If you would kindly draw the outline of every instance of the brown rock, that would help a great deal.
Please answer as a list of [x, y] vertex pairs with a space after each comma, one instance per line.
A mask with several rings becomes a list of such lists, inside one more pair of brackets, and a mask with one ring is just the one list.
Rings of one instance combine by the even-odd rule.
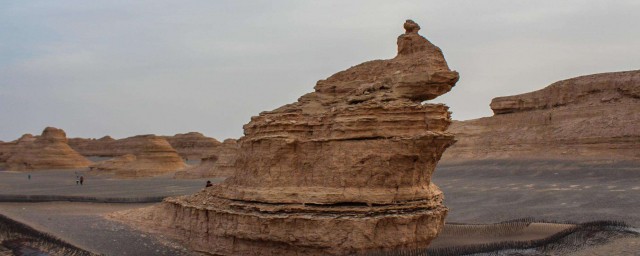
[[23, 135], [20, 139], [5, 146], [7, 152], [2, 154], [2, 158], [6, 159], [6, 164], [9, 169], [16, 170], [51, 169], [65, 169], [84, 168], [88, 166], [91, 162], [79, 154], [68, 146], [65, 132], [63, 130], [51, 127], [47, 127], [40, 136], [35, 137], [29, 134]]
[[0, 167], [1, 167], [7, 164], [6, 163], [11, 154], [15, 149], [19, 142], [25, 144], [23, 143], [31, 142], [35, 141], [36, 137], [35, 137], [31, 134], [27, 134], [22, 135], [19, 139], [10, 142], [6, 142], [0, 143]]
[[200, 133], [196, 132], [192, 132], [188, 133], [182, 134], [177, 134], [173, 136], [164, 136], [175, 150], [176, 149], [180, 156], [186, 159], [196, 159], [207, 158], [217, 153], [222, 143], [213, 138], [207, 137]]
[[239, 146], [236, 140], [232, 139], [227, 139], [211, 153], [212, 155], [208, 157], [202, 158], [200, 163], [196, 166], [190, 167], [182, 171], [176, 172], [175, 178], [200, 178], [231, 177], [235, 172], [235, 165], [238, 154]]
[[0, 143], [0, 167], [2, 167], [6, 162], [9, 156], [9, 153], [12, 152], [14, 147], [15, 147], [15, 143], [9, 142], [4, 142]]
[[519, 95], [495, 98], [491, 103], [495, 116], [453, 123], [449, 131], [455, 134], [458, 141], [443, 157], [443, 161], [449, 163], [473, 160], [502, 159], [548, 159], [589, 161], [640, 160], [640, 75], [640, 71], [627, 71], [583, 76], [557, 82], [537, 91]]
[[137, 148], [136, 154], [125, 154], [110, 160], [96, 163], [90, 166], [91, 170], [102, 172], [112, 173], [120, 177], [142, 177], [159, 175], [174, 172], [186, 166], [183, 160], [164, 138], [153, 135], [142, 135], [121, 140], [122, 144]]
[[450, 123], [450, 113], [445, 105], [421, 103], [449, 91], [458, 79], [458, 74], [448, 68], [441, 51], [427, 40], [417, 34], [417, 24], [407, 20], [407, 32], [398, 39], [399, 54], [394, 59], [370, 61], [353, 67], [318, 82], [313, 93], [306, 94], [296, 102], [271, 111], [261, 113], [244, 126], [245, 136], [239, 140], [240, 147], [235, 174], [223, 183], [193, 195], [168, 199], [160, 206], [140, 212], [128, 212], [119, 217], [132, 219], [140, 224], [167, 231], [199, 251], [220, 255], [339, 255], [399, 247], [425, 248], [442, 228], [447, 210], [442, 204], [443, 194], [431, 181], [431, 175], [442, 153], [453, 141], [453, 136], [445, 131]]

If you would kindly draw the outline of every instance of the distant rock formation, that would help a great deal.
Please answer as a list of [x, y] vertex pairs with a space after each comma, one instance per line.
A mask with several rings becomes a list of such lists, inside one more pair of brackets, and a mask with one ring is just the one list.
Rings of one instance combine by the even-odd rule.
[[69, 139], [69, 145], [76, 151], [84, 156], [89, 157], [93, 156], [104, 157], [111, 157], [135, 152], [129, 151], [132, 149], [124, 149], [121, 147], [117, 147], [116, 140], [109, 136], [105, 136], [99, 139], [72, 138]]
[[[111, 157], [120, 156], [128, 154], [136, 154], [141, 150], [137, 146], [135, 141], [140, 136], [135, 136], [123, 139], [116, 140], [108, 136], [98, 139], [74, 138], [69, 139], [69, 145], [81, 154], [85, 156]], [[207, 137], [200, 133], [196, 132], [181, 134], [177, 134], [173, 136], [160, 136], [166, 139], [169, 143], [178, 153], [182, 157], [186, 159], [199, 159], [208, 157], [214, 155], [218, 150], [222, 143], [213, 138]]]
[[2, 158], [6, 163], [7, 168], [13, 170], [27, 170], [50, 169], [67, 169], [84, 168], [88, 166], [91, 162], [79, 154], [68, 146], [65, 132], [63, 130], [51, 127], [46, 127], [40, 136], [35, 137], [30, 134], [26, 134], [16, 141], [4, 144], [3, 149]]
[[70, 146], [75, 149], [80, 153], [85, 156], [112, 157], [121, 156], [129, 154], [135, 155], [145, 150], [147, 138], [156, 136], [152, 134], [145, 135], [139, 135], [117, 140], [109, 136], [105, 136], [99, 139], [72, 138], [69, 141]]
[[217, 147], [215, 151], [211, 152], [211, 156], [202, 158], [199, 165], [190, 167], [182, 171], [177, 172], [175, 176], [177, 178], [200, 178], [231, 177], [235, 172], [235, 165], [238, 154], [239, 146], [236, 140], [232, 139], [227, 139], [218, 147]]
[[1, 142], [0, 145], [0, 167], [4, 166], [6, 162], [9, 157], [10, 152], [12, 152], [16, 144], [11, 142]]
[[548, 159], [589, 161], [640, 160], [640, 70], [634, 71], [607, 73], [583, 76], [556, 82], [540, 90], [515, 96], [499, 97], [492, 100], [491, 105], [495, 115], [474, 120], [454, 122], [449, 131], [455, 134], [458, 141], [443, 157], [443, 162], [452, 163], [473, 160], [508, 159]]
[[389, 60], [374, 60], [353, 67], [318, 82], [313, 93], [306, 94], [297, 101], [274, 110], [261, 113], [244, 126], [244, 136], [239, 141], [240, 146], [235, 175], [220, 184], [193, 195], [166, 199], [161, 205], [154, 208], [127, 212], [119, 216], [136, 222], [136, 226], [160, 229], [184, 241], [196, 250], [216, 255], [343, 255], [390, 248], [424, 248], [442, 230], [447, 209], [442, 203], [443, 194], [431, 181], [432, 172], [445, 149], [453, 143], [453, 136], [445, 131], [450, 123], [450, 114], [446, 105], [423, 103], [449, 91], [458, 80], [458, 73], [449, 69], [440, 49], [418, 34], [419, 26], [409, 19], [405, 24], [406, 32], [398, 38], [398, 56]]
[[174, 149], [176, 149], [180, 156], [186, 159], [197, 159], [206, 158], [216, 154], [219, 150], [218, 149], [222, 143], [217, 140], [213, 138], [207, 137], [200, 133], [196, 132], [190, 132], [183, 134], [177, 134], [173, 136], [164, 136]]
[[130, 178], [152, 176], [164, 174], [176, 171], [186, 167], [186, 165], [183, 160], [171, 146], [165, 138], [153, 135], [142, 135], [120, 140], [122, 148], [135, 148], [135, 154], [124, 154], [109, 160], [95, 163], [90, 166], [90, 169], [94, 171], [112, 173], [120, 177], [132, 177]]
[[27, 143], [32, 143], [37, 138], [31, 134], [27, 133], [28, 134], [24, 134], [18, 139], [10, 142], [6, 142], [0, 143], [0, 167], [1, 167], [5, 166], [7, 161], [10, 156], [15, 150], [15, 149], [19, 143], [23, 143], [21, 144], [24, 145]]

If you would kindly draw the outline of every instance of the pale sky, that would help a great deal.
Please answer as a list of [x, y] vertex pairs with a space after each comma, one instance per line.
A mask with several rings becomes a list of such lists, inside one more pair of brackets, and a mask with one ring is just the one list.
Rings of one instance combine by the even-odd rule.
[[421, 34], [442, 49], [450, 67], [460, 73], [461, 79], [450, 93], [435, 100], [449, 105], [454, 119], [463, 120], [492, 115], [489, 105], [492, 98], [538, 90], [555, 81], [587, 74], [640, 69], [640, 1], [631, 0], [601, 1], [480, 0], [424, 1], [326, 1], [158, 1], [83, 1], [24, 1], [0, 0], [0, 140], [11, 141], [26, 133], [39, 134], [47, 125], [64, 129], [69, 137], [97, 138], [107, 135], [120, 138], [141, 134], [169, 135], [194, 131], [219, 139], [242, 136], [242, 127], [253, 115], [296, 101], [299, 96], [312, 91], [316, 81], [368, 60], [393, 58], [396, 53], [396, 37], [404, 32], [401, 26], [406, 19], [412, 19], [422, 26]]

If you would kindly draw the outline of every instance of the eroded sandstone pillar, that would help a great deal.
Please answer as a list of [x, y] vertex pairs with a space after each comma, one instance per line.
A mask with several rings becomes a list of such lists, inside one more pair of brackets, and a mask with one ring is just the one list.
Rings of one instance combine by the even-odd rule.
[[177, 231], [193, 248], [218, 255], [338, 255], [393, 248], [425, 248], [442, 228], [447, 210], [442, 204], [443, 194], [431, 181], [431, 175], [444, 150], [454, 142], [453, 136], [445, 131], [450, 123], [450, 114], [446, 105], [423, 103], [449, 91], [458, 80], [458, 73], [449, 69], [440, 49], [418, 34], [420, 27], [409, 19], [404, 25], [406, 32], [398, 37], [398, 54], [394, 59], [370, 61], [350, 68], [318, 82], [314, 92], [304, 95], [296, 102], [256, 116], [244, 127], [245, 136], [241, 138], [236, 174], [221, 184], [194, 195], [169, 199], [151, 216], [158, 222]]

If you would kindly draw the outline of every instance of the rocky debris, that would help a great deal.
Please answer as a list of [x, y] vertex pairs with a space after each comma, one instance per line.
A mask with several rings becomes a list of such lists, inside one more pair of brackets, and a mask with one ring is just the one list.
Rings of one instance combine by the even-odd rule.
[[65, 169], [84, 168], [88, 166], [91, 162], [85, 158], [68, 146], [67, 141], [66, 134], [63, 130], [51, 127], [46, 127], [40, 136], [33, 136], [30, 134], [25, 134], [19, 139], [13, 142], [5, 143], [0, 158], [5, 161], [8, 169], [16, 170], [53, 169]]
[[136, 148], [135, 154], [125, 154], [106, 161], [98, 162], [91, 165], [90, 169], [94, 171], [112, 173], [120, 177], [129, 177], [131, 178], [152, 176], [164, 174], [177, 171], [187, 166], [183, 160], [171, 146], [165, 138], [153, 135], [142, 135], [121, 140], [123, 145], [127, 145], [132, 148]]
[[410, 20], [404, 24], [408, 31], [398, 38], [398, 56], [389, 60], [374, 60], [350, 68], [318, 82], [314, 92], [304, 95], [296, 102], [255, 116], [244, 127], [244, 136], [239, 141], [240, 146], [235, 175], [221, 183], [193, 195], [166, 199], [161, 205], [143, 211], [123, 213], [120, 217], [135, 222], [137, 226], [160, 230], [182, 240], [195, 250], [217, 255], [339, 255], [391, 248], [424, 248], [442, 230], [447, 209], [442, 203], [443, 194], [431, 181], [431, 175], [444, 150], [454, 142], [453, 134], [445, 132], [450, 123], [449, 108], [442, 104], [422, 103], [449, 91], [458, 80], [458, 73], [449, 69], [440, 49], [417, 33], [419, 26]]
[[176, 172], [175, 178], [200, 178], [231, 177], [235, 172], [235, 165], [238, 154], [239, 146], [236, 140], [232, 139], [227, 139], [218, 147], [213, 151], [209, 157], [202, 158], [199, 164], [188, 168], [182, 171]]
[[180, 156], [186, 159], [198, 159], [207, 158], [211, 156], [216, 154], [219, 150], [218, 149], [222, 143], [217, 140], [213, 138], [207, 137], [200, 133], [196, 132], [191, 132], [183, 134], [177, 134], [173, 136], [164, 136], [174, 149], [176, 149]]
[[640, 70], [633, 71], [606, 73], [583, 76], [557, 82], [537, 91], [513, 96], [499, 97], [492, 100], [491, 105], [495, 115], [473, 120], [453, 122], [449, 131], [455, 134], [458, 141], [443, 157], [443, 162], [450, 163], [474, 160], [509, 159], [547, 159], [593, 161], [640, 160], [640, 93]]

